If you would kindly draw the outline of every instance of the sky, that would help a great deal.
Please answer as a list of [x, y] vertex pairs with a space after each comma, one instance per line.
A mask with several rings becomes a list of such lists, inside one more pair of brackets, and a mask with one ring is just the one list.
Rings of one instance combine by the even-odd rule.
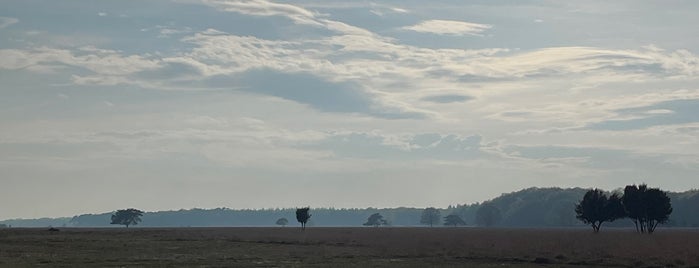
[[289, 1], [247, 0], [58, 1], [0, 0], [0, 219], [68, 216], [134, 207], [148, 211], [188, 208], [365, 207], [435, 207], [478, 202], [527, 187], [594, 187], [611, 190], [639, 182], [675, 192], [697, 188], [699, 165], [699, 82], [699, 1], [506, 1], [502, 0], [366, 1], [309, 0]]

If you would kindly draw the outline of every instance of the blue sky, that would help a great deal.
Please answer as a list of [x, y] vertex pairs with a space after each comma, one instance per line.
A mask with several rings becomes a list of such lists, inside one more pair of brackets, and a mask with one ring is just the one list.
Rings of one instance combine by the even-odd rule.
[[322, 207], [351, 207], [440, 206], [476, 202], [526, 187], [598, 187], [610, 190], [636, 182], [676, 191], [696, 188], [699, 165], [699, 50], [698, 19], [699, 2], [693, 1], [342, 1], [192, 0], [110, 1], [1, 1], [0, 8], [0, 182], [1, 218], [62, 216], [135, 207], [149, 211], [198, 207], [260, 208], [305, 206]]

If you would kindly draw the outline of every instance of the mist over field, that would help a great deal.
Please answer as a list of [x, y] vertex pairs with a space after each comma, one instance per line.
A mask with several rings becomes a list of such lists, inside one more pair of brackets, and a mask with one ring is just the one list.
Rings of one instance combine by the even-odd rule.
[[[270, 208], [426, 208], [458, 208], [531, 187], [598, 188], [610, 191], [641, 182], [677, 194], [697, 188], [699, 149], [699, 67], [698, 2], [638, 1], [376, 1], [164, 0], [144, 1], [28, 1], [0, 2], [0, 207], [0, 219], [63, 217], [136, 208], [149, 212], [196, 208], [240, 210]], [[548, 211], [567, 211], [581, 196], [549, 204]], [[692, 226], [696, 221], [674, 218], [677, 225]], [[535, 224], [554, 224], [552, 213], [547, 219]], [[466, 208], [457, 213], [470, 217]]]

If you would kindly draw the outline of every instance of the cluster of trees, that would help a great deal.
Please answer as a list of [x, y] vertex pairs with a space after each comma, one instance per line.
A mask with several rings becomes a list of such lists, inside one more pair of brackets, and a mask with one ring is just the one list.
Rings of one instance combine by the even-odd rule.
[[[422, 211], [420, 219], [420, 223], [432, 227], [435, 225], [440, 223], [442, 219], [440, 210], [436, 208], [432, 207], [428, 207]], [[367, 221], [362, 225], [367, 226], [372, 226], [377, 227], [383, 225], [389, 225], [389, 222], [383, 218], [383, 216], [379, 213], [374, 213], [368, 217]], [[462, 226], [467, 224], [459, 215], [451, 214], [443, 218], [445, 226]]]
[[671, 201], [666, 192], [656, 188], [649, 188], [644, 184], [638, 186], [634, 185], [625, 186], [623, 194], [617, 192], [610, 195], [599, 189], [593, 189], [586, 192], [583, 199], [575, 206], [576, 218], [584, 223], [592, 226], [594, 232], [599, 232], [601, 225], [605, 222], [612, 222], [618, 219], [627, 218], [631, 219], [639, 233], [653, 233], [658, 225], [667, 222], [672, 211]]

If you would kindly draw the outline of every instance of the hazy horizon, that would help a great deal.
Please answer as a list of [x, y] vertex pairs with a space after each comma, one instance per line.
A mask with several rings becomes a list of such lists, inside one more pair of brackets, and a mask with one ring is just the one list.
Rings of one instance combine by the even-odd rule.
[[440, 207], [478, 202], [529, 187], [593, 187], [609, 190], [640, 183], [670, 191], [696, 190], [699, 165], [699, 40], [694, 26], [699, 24], [699, 2], [681, 1], [418, 1], [372, 1], [350, 2], [331, 0], [270, 1], [266, 0], [40, 1], [5, 1], [0, 4], [0, 205], [0, 219], [67, 216], [133, 207], [148, 211], [185, 208], [346, 207]]

